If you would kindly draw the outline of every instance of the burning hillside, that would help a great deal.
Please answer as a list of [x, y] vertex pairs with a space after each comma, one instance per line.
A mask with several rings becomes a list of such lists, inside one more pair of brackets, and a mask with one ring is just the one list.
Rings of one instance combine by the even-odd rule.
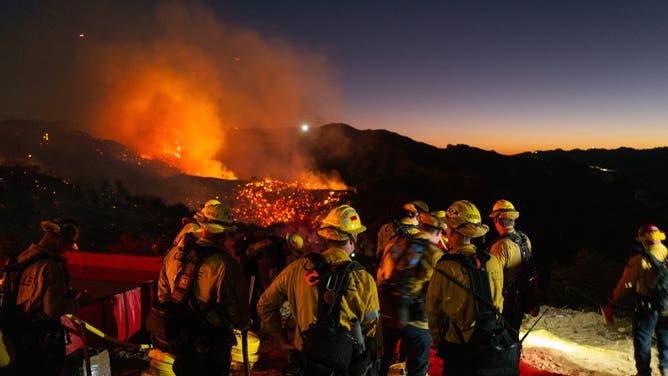
[[317, 217], [335, 205], [346, 203], [351, 191], [314, 189], [299, 183], [287, 183], [270, 179], [263, 180], [250, 182], [240, 187], [234, 198], [225, 201], [232, 203], [233, 209], [241, 222], [251, 223], [263, 226], [267, 226], [278, 223], [285, 223], [299, 221], [309, 221], [314, 222]]
[[[156, 7], [154, 17], [135, 21], [152, 25], [157, 32], [146, 33], [129, 41], [117, 36], [102, 40], [81, 45], [81, 53], [86, 65], [84, 71], [89, 82], [99, 84], [100, 100], [93, 102], [87, 122], [95, 136], [120, 142], [144, 158], [164, 162], [189, 175], [227, 179], [249, 179], [253, 176], [265, 177], [269, 174], [254, 175], [246, 171], [233, 171], [219, 156], [230, 144], [244, 142], [227, 136], [233, 129], [296, 126], [309, 119], [316, 120], [336, 106], [337, 87], [331, 80], [328, 66], [322, 57], [303, 51], [299, 51], [284, 43], [266, 40], [256, 32], [222, 24], [210, 9], [203, 6], [174, 3], [167, 3]], [[267, 153], [295, 156], [279, 166], [275, 166], [271, 177], [288, 181], [295, 180], [312, 168], [293, 152], [294, 143], [283, 143]], [[229, 157], [263, 165], [269, 162], [264, 153], [256, 154], [246, 152]], [[317, 102], [327, 103], [326, 108]]]

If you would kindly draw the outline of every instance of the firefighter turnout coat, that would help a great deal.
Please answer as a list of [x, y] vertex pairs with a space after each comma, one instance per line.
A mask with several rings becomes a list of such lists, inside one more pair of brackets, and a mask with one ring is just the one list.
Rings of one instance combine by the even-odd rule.
[[[314, 267], [308, 258], [302, 258], [291, 263], [278, 275], [259, 299], [257, 309], [263, 328], [273, 333], [281, 332], [281, 321], [280, 308], [285, 301], [289, 302], [290, 309], [296, 321], [294, 345], [300, 352], [302, 348], [302, 334], [316, 320], [318, 304], [318, 288], [308, 285], [305, 277], [307, 270]], [[375, 337], [379, 319], [379, 302], [374, 278], [365, 270], [352, 270], [350, 274], [347, 290], [341, 301], [340, 323], [349, 330], [353, 319], [358, 319], [362, 326], [363, 335], [367, 337]], [[345, 250], [335, 247], [331, 247], [321, 254], [329, 264], [336, 265], [344, 263], [351, 260]]]

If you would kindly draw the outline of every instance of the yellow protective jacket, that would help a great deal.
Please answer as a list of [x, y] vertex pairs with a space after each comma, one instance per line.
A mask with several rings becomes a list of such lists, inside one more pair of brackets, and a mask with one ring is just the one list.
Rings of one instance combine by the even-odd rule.
[[[291, 263], [279, 274], [261, 296], [257, 305], [257, 309], [263, 328], [273, 333], [281, 332], [281, 323], [280, 308], [285, 301], [289, 301], [290, 309], [296, 321], [294, 346], [300, 351], [302, 347], [302, 333], [317, 319], [318, 294], [317, 287], [308, 285], [305, 278], [306, 270], [314, 267], [308, 258], [302, 258]], [[375, 337], [379, 319], [379, 303], [374, 278], [365, 270], [351, 270], [347, 291], [341, 301], [340, 323], [349, 330], [353, 319], [358, 319], [362, 326], [363, 335], [367, 337]], [[329, 264], [338, 265], [351, 260], [345, 250], [335, 247], [331, 247], [321, 254]]]
[[[396, 310], [399, 300], [400, 289], [409, 296], [424, 301], [425, 288], [432, 276], [434, 266], [443, 254], [437, 246], [430, 242], [427, 235], [423, 232], [419, 232], [410, 239], [405, 236], [397, 236], [391, 239], [385, 250], [377, 272], [377, 277], [376, 281], [379, 287], [379, 294], [381, 301], [381, 316], [383, 326], [400, 327], [404, 324], [409, 324], [420, 328], [427, 329], [427, 322], [413, 319], [407, 323], [399, 323]], [[421, 246], [421, 255], [417, 255], [416, 250], [411, 249], [416, 246]], [[396, 286], [392, 291], [388, 291], [390, 286]], [[412, 309], [417, 309], [413, 305]]]
[[[470, 292], [463, 289], [436, 271], [434, 271], [432, 278], [428, 287], [425, 307], [428, 318], [429, 328], [433, 340], [436, 345], [443, 339], [447, 342], [460, 344], [469, 342], [475, 327], [476, 314], [474, 298]], [[495, 307], [501, 312], [503, 308], [503, 272], [501, 263], [493, 254], [486, 264], [490, 282], [492, 300]], [[435, 269], [443, 271], [465, 286], [471, 286], [467, 268], [453, 260], [442, 259], [436, 264]], [[467, 244], [451, 251], [452, 254], [472, 255], [477, 251], [473, 244]]]
[[[631, 257], [628, 262], [621, 277], [618, 282], [614, 290], [610, 304], [616, 304], [628, 294], [632, 292], [643, 298], [649, 298], [651, 295], [651, 290], [656, 284], [656, 278], [655, 274], [652, 270], [652, 266], [648, 260], [640, 253]], [[668, 256], [668, 249], [661, 243], [657, 244], [650, 244], [646, 250], [662, 263]]]
[[36, 244], [32, 244], [18, 256], [17, 261], [22, 262], [40, 253], [48, 254], [53, 257], [37, 261], [27, 267], [22, 274], [16, 302], [17, 307], [28, 315], [32, 321], [51, 320], [57, 319], [64, 314], [77, 312], [78, 305], [69, 283], [70, 279], [65, 260], [55, 255], [48, 250]]
[[[504, 270], [504, 282], [506, 286], [510, 286], [516, 283], [520, 276], [521, 271], [522, 261], [520, 246], [508, 237], [503, 237], [491, 245], [490, 249], [490, 253], [498, 258], [502, 265]], [[527, 242], [530, 252], [532, 249], [531, 242], [527, 236]], [[515, 233], [515, 229], [509, 229], [507, 233]]]
[[[223, 328], [231, 325], [236, 328], [241, 329], [248, 327], [250, 316], [248, 294], [248, 287], [243, 276], [239, 263], [223, 248], [217, 244], [204, 239], [198, 239], [197, 244], [202, 247], [215, 248], [215, 252], [210, 253], [204, 257], [196, 277], [191, 286], [191, 293], [199, 307], [200, 312], [204, 313], [209, 324], [216, 328]], [[158, 300], [162, 303], [170, 300], [178, 272], [181, 268], [181, 262], [182, 250], [178, 246], [173, 248], [164, 256], [162, 268], [158, 282]]]

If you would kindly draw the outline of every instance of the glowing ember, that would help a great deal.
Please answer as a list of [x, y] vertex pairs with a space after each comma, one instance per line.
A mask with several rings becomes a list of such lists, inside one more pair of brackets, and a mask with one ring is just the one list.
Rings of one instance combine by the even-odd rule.
[[232, 205], [239, 221], [263, 226], [267, 226], [277, 223], [283, 223], [306, 220], [315, 222], [317, 217], [335, 205], [347, 203], [351, 191], [310, 189], [305, 185], [298, 183], [287, 183], [271, 179], [250, 182], [241, 187], [232, 201]]

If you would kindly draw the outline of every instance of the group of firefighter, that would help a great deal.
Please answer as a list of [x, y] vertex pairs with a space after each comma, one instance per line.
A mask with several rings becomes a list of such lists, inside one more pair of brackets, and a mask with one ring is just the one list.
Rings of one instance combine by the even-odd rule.
[[[488, 214], [499, 236], [484, 246], [474, 239], [483, 237], [489, 230], [475, 204], [466, 200], [455, 201], [445, 210], [431, 210], [424, 201], [416, 200], [403, 205], [406, 215], [381, 227], [377, 239], [377, 271], [353, 268], [348, 272], [340, 304], [339, 322], [346, 330], [353, 330], [356, 323], [361, 324], [361, 345], [371, 362], [361, 375], [387, 375], [393, 363], [404, 361], [407, 375], [427, 375], [432, 348], [443, 360], [443, 375], [475, 375], [478, 370], [477, 354], [469, 346], [476, 326], [476, 299], [468, 289], [472, 286], [467, 271], [458, 259], [484, 254], [478, 267], [488, 276], [492, 303], [517, 336], [525, 313], [537, 314], [537, 301], [527, 302], [521, 288], [523, 265], [532, 251], [529, 239], [514, 228], [519, 212], [509, 200], [498, 200]], [[314, 259], [301, 255], [305, 240], [295, 232], [264, 239], [247, 246], [241, 253], [234, 250], [237, 226], [232, 209], [216, 199], [206, 202], [184, 226], [165, 255], [157, 286], [157, 298], [149, 312], [146, 325], [155, 346], [174, 355], [173, 372], [178, 375], [228, 375], [231, 362], [231, 349], [238, 342], [234, 329], [244, 332], [253, 327], [291, 359], [283, 374], [309, 376], [317, 374], [300, 354], [303, 349], [303, 335], [318, 317], [319, 293], [313, 286]], [[65, 341], [59, 316], [75, 312], [85, 295], [71, 289], [63, 252], [75, 248], [80, 229], [70, 220], [48, 220], [41, 223], [44, 234], [41, 240], [13, 258], [9, 265], [22, 265], [15, 306], [29, 318], [23, 326], [3, 325], [4, 334], [12, 339], [13, 347], [0, 335], [0, 374], [33, 375], [59, 375], [64, 366]], [[326, 263], [334, 266], [351, 262], [358, 245], [358, 235], [367, 230], [358, 212], [351, 206], [341, 204], [324, 215], [316, 231], [328, 246], [320, 254]], [[668, 338], [668, 317], [656, 312], [634, 319], [634, 343], [639, 375], [649, 374], [649, 337], [636, 331], [637, 322], [650, 336], [655, 326], [660, 338]], [[648, 268], [641, 261], [629, 263], [615, 291], [615, 303], [629, 290], [639, 294], [649, 289], [643, 275]], [[666, 236], [655, 226], [643, 226], [637, 237], [662, 262], [668, 253], [661, 242]], [[660, 368], [668, 370], [667, 342], [662, 340], [659, 345], [662, 354]], [[6, 267], [3, 293], [8, 296], [7, 282], [8, 276]], [[327, 375], [356, 374], [325, 371]]]
[[[302, 353], [304, 334], [319, 316], [319, 293], [311, 282], [315, 266], [312, 257], [298, 257], [304, 241], [299, 235], [288, 233], [282, 241], [272, 243], [265, 239], [250, 245], [242, 254], [242, 263], [237, 263], [226, 245], [232, 243], [237, 226], [231, 208], [216, 200], [209, 200], [178, 235], [173, 247], [165, 256], [158, 284], [158, 303], [153, 306], [146, 324], [157, 346], [175, 355], [173, 369], [176, 374], [224, 374], [230, 363], [230, 348], [237, 343], [232, 329], [246, 330], [253, 322], [251, 317], [256, 315], [261, 323], [261, 332], [269, 336], [283, 353], [290, 354], [291, 364], [283, 370], [285, 374], [296, 375], [336, 374], [321, 365], [312, 366]], [[477, 368], [469, 344], [476, 322], [474, 297], [433, 271], [439, 267], [467, 285], [467, 273], [452, 259], [439, 261], [444, 253], [468, 256], [477, 253], [472, 239], [481, 237], [489, 231], [475, 205], [467, 200], [455, 201], [446, 211], [431, 211], [425, 202], [416, 200], [403, 205], [407, 215], [382, 227], [378, 235], [378, 269], [375, 277], [366, 269], [353, 269], [346, 276], [347, 285], [340, 301], [339, 323], [351, 332], [355, 322], [360, 324], [363, 345], [370, 366], [362, 370], [362, 374], [386, 375], [393, 363], [403, 359], [408, 375], [426, 375], [429, 366], [430, 348], [439, 347], [438, 353], [444, 360], [444, 374], [453, 375], [473, 374]], [[492, 254], [481, 267], [488, 275], [494, 307], [506, 313], [517, 335], [525, 311], [515, 288], [522, 262], [521, 247], [508, 237], [501, 236], [488, 248]], [[357, 248], [358, 236], [367, 229], [358, 213], [352, 206], [340, 205], [325, 215], [315, 232], [328, 244], [320, 254], [326, 263], [334, 266], [348, 263]], [[498, 200], [490, 214], [500, 235], [514, 232], [514, 221], [520, 214], [508, 200]], [[249, 277], [253, 277], [261, 294], [256, 302], [248, 297], [257, 289], [248, 290]], [[276, 253], [295, 258], [292, 262], [281, 265]], [[293, 324], [286, 326], [285, 310]], [[179, 333], [170, 333], [170, 327], [179, 327]], [[200, 260], [193, 260], [193, 246]], [[179, 325], [170, 325], [170, 320], [178, 320]], [[258, 255], [262, 249], [274, 251]]]

